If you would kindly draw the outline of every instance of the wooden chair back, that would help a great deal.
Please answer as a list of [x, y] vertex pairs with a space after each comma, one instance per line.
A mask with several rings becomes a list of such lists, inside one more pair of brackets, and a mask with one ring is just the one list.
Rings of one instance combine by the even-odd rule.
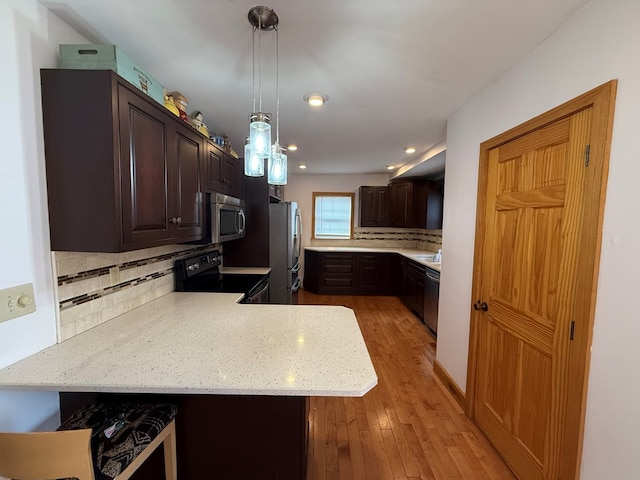
[[95, 480], [90, 442], [91, 438], [91, 429], [27, 433], [0, 433], [0, 476], [13, 479], [30, 480], [43, 480], [75, 477], [81, 480]]

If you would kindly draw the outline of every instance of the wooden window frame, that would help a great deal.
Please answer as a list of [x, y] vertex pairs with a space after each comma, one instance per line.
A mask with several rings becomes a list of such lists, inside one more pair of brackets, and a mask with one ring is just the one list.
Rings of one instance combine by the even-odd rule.
[[[315, 240], [349, 240], [353, 239], [353, 235], [355, 222], [355, 193], [351, 192], [312, 192], [312, 221], [311, 238]], [[316, 197], [349, 197], [351, 200], [351, 213], [350, 232], [349, 237], [316, 237], [315, 229], [316, 215], [315, 217], [316, 205]]]

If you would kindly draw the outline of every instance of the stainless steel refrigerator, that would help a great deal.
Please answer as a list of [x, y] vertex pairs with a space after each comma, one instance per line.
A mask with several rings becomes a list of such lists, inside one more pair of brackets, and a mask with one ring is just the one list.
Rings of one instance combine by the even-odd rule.
[[269, 265], [271, 269], [270, 278], [270, 303], [277, 304], [296, 304], [296, 293], [300, 285], [298, 274], [300, 266], [301, 224], [300, 213], [296, 202], [282, 202], [280, 203], [270, 203], [269, 208]]

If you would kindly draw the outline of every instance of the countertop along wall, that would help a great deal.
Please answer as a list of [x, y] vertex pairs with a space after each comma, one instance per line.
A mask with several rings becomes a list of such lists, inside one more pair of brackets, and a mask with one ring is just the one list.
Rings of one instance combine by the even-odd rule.
[[640, 429], [640, 377], [637, 372], [640, 361], [640, 325], [637, 312], [636, 299], [640, 284], [636, 266], [640, 265], [640, 216], [635, 211], [640, 202], [640, 163], [638, 159], [638, 132], [640, 128], [640, 65], [637, 60], [637, 47], [640, 43], [640, 3], [636, 0], [593, 0], [514, 67], [463, 106], [448, 119], [446, 192], [443, 239], [447, 252], [443, 257], [441, 283], [437, 359], [464, 391], [466, 382], [478, 164], [480, 143], [614, 78], [619, 78], [605, 209], [596, 312], [591, 357], [581, 475], [581, 480], [630, 480], [640, 478], [637, 434]]
[[[359, 186], [385, 186], [390, 182], [388, 174], [354, 174], [348, 175], [326, 174], [289, 174], [288, 183], [285, 187], [285, 201], [294, 201], [298, 203], [302, 217], [302, 247], [312, 246], [393, 247], [437, 251], [442, 245], [442, 230], [437, 230], [366, 227], [356, 227], [359, 223]], [[354, 224], [354, 240], [327, 240], [315, 241], [311, 239], [313, 199], [312, 192], [351, 192], [355, 193]], [[302, 255], [300, 276], [304, 278], [304, 255]]]
[[[35, 0], [2, 0], [0, 4], [0, 61], [4, 68], [0, 81], [0, 87], [4, 93], [2, 114], [0, 118], [0, 143], [3, 148], [0, 175], [0, 217], [4, 220], [0, 232], [0, 289], [33, 282], [37, 312], [0, 323], [0, 368], [56, 343], [54, 284], [50, 252], [48, 217], [47, 212], [39, 69], [57, 66], [58, 43], [87, 43], [86, 39], [61, 21]], [[55, 392], [28, 393], [18, 392], [1, 392], [0, 397], [0, 430], [18, 431], [53, 428], [58, 421], [58, 398]]]

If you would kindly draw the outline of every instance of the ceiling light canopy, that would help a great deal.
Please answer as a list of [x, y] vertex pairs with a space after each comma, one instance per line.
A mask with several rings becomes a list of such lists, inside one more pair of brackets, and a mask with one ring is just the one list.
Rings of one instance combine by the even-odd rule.
[[[278, 17], [273, 9], [263, 6], [257, 6], [250, 9], [248, 15], [249, 22], [253, 27], [252, 41], [253, 59], [253, 110], [249, 117], [249, 136], [245, 146], [244, 172], [248, 176], [264, 176], [264, 159], [268, 159], [268, 184], [283, 185], [287, 183], [287, 156], [279, 143], [279, 82]], [[271, 114], [263, 112], [262, 97], [262, 31], [275, 31], [275, 45], [276, 49], [275, 60], [275, 78], [276, 136], [275, 143], [271, 143]], [[257, 52], [256, 49], [256, 35], [257, 37]]]
[[310, 106], [317, 107], [321, 106], [328, 101], [328, 96], [322, 93], [318, 92], [312, 92], [307, 94], [303, 97], [304, 101], [308, 103]]

